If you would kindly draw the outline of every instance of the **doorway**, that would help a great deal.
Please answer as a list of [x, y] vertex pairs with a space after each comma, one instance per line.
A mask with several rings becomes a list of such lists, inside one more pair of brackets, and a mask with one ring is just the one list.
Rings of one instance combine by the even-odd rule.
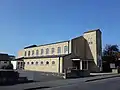
[[72, 60], [73, 69], [74, 68], [80, 69], [80, 60]]

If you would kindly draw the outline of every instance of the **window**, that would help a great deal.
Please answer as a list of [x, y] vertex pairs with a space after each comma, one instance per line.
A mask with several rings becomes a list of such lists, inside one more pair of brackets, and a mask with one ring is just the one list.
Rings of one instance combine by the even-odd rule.
[[38, 65], [38, 62], [36, 62], [36, 65]]
[[68, 51], [68, 46], [64, 46], [64, 53], [67, 53]]
[[92, 44], [94, 43], [91, 41], [87, 43]]
[[19, 65], [20, 63], [21, 62], [16, 63]]
[[27, 52], [25, 50], [24, 56], [28, 55], [27, 54]]
[[30, 51], [28, 51], [28, 56], [30, 56]]
[[31, 62], [32, 66], [34, 63], [35, 62]]
[[58, 47], [58, 54], [62, 53], [61, 52], [61, 47]]
[[50, 63], [47, 61], [46, 64], [47, 65]]
[[43, 65], [43, 61], [41, 61], [41, 65]]
[[46, 54], [49, 54], [49, 49], [47, 47], [46, 52]]
[[32, 50], [32, 55], [34, 55], [34, 50]]
[[52, 55], [54, 52], [54, 48], [52, 48], [51, 51]]
[[55, 63], [55, 61], [52, 61], [53, 66]]
[[29, 65], [29, 62], [26, 63]]
[[88, 68], [88, 62], [86, 61], [82, 61], [82, 66], [83, 70], [89, 69]]
[[41, 49], [41, 55], [45, 52], [43, 51], [45, 50]]
[[36, 55], [39, 55], [39, 50], [36, 50]]
[[4, 61], [4, 63], [7, 63], [7, 61]]

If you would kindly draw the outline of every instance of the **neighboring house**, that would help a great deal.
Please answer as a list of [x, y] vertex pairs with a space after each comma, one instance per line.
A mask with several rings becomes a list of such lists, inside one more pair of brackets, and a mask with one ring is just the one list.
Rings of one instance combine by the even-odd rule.
[[25, 64], [23, 60], [23, 58], [16, 58], [15, 61], [17, 61], [16, 64], [16, 69], [23, 70], [24, 68], [24, 64]]
[[10, 55], [2, 53], [0, 53], [0, 68], [4, 67], [2, 66], [7, 66], [9, 64], [13, 57], [15, 58], [15, 56]]
[[63, 73], [65, 69], [72, 68], [74, 67], [81, 70], [88, 70], [92, 72], [99, 72], [102, 68], [102, 62], [101, 58], [102, 50], [101, 31], [98, 29], [96, 30], [92, 30], [84, 33], [83, 36], [80, 36], [67, 41], [52, 43], [51, 44], [39, 45], [40, 46], [34, 45], [26, 47], [18, 52], [18, 57], [16, 58], [20, 61], [22, 61], [24, 65], [24, 69], [26, 70], [39, 71], [48, 72]]

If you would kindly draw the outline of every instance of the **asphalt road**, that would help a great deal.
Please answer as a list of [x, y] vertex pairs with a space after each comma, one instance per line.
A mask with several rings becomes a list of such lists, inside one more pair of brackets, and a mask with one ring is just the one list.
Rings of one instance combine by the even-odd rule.
[[[70, 85], [61, 86], [59, 87], [60, 86], [56, 87], [50, 88], [44, 90], [120, 90], [120, 77], [115, 77], [117, 78], [113, 78], [105, 79], [96, 81], [81, 83], [80, 84], [78, 83]], [[41, 90], [40, 88], [39, 90]]]
[[48, 90], [120, 90], [120, 77], [115, 77], [113, 78], [105, 79], [94, 81], [86, 82], [84, 81], [88, 79], [86, 78], [72, 79], [60, 80], [52, 81], [44, 82], [40, 82], [25, 84], [21, 84], [9, 86], [0, 86], [0, 90], [43, 90], [41, 89]]

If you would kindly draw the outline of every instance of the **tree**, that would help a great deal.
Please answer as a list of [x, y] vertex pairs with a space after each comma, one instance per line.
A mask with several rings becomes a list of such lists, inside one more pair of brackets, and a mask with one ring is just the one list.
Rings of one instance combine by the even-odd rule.
[[107, 71], [111, 71], [110, 67], [110, 63], [116, 63], [118, 58], [119, 49], [118, 45], [106, 45], [103, 51], [103, 57], [102, 55], [103, 65], [103, 70]]
[[113, 56], [117, 55], [118, 51], [119, 53], [119, 49], [118, 45], [106, 45], [103, 51], [103, 55], [106, 56]]

